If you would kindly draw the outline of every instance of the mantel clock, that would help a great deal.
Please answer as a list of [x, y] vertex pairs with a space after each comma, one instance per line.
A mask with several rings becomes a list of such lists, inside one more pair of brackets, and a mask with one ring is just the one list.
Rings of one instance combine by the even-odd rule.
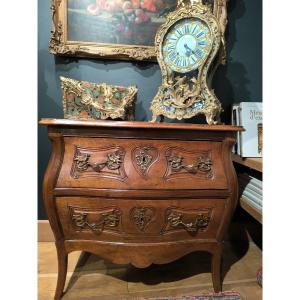
[[[216, 124], [220, 123], [220, 114], [222, 111], [221, 103], [217, 98], [210, 86], [212, 77], [216, 68], [224, 59], [224, 46], [223, 25], [214, 13], [211, 5], [204, 4], [201, 0], [196, 1], [178, 1], [177, 9], [169, 14], [166, 21], [159, 29], [156, 35], [155, 42], [155, 47], [158, 61], [162, 74], [162, 83], [158, 91], [151, 104], [151, 110], [153, 115], [152, 122], [156, 122], [157, 116], [180, 120], [190, 118], [199, 114], [204, 114], [208, 124]], [[220, 0], [215, 1], [219, 3]]]

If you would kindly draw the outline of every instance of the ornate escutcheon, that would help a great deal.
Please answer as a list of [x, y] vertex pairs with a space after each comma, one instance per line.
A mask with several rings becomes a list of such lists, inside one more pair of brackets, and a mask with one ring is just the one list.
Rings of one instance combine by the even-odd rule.
[[166, 223], [164, 228], [161, 233], [177, 230], [181, 230], [183, 229], [192, 234], [196, 234], [199, 231], [205, 231], [208, 226], [210, 221], [211, 209], [187, 209], [173, 208], [169, 208], [166, 212]]
[[96, 233], [100, 233], [105, 230], [120, 231], [119, 227], [121, 219], [121, 212], [119, 208], [113, 207], [109, 207], [98, 209], [75, 207], [69, 206], [70, 215], [72, 223], [75, 228], [80, 231], [86, 230], [90, 230]]
[[135, 168], [140, 174], [142, 177], [147, 178], [150, 167], [158, 160], [158, 153], [157, 149], [151, 146], [142, 146], [140, 147], [136, 147], [136, 148], [132, 150], [132, 158], [133, 164]]
[[71, 176], [77, 179], [77, 178], [87, 176], [99, 176], [122, 180], [127, 177], [124, 168], [124, 160], [125, 152], [122, 147], [114, 146], [106, 148], [81, 148], [76, 146], [73, 161], [71, 172]]
[[153, 217], [155, 214], [155, 208], [151, 207], [135, 207], [131, 209], [130, 214], [131, 218], [134, 222], [138, 229], [143, 232], [148, 224], [152, 221]]

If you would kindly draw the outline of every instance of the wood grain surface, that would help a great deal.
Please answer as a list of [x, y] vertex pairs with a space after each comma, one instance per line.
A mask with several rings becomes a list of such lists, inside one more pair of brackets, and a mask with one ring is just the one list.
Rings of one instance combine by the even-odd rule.
[[194, 251], [207, 251], [211, 256], [212, 283], [216, 292], [222, 290], [221, 275], [221, 261], [224, 237], [237, 203], [237, 180], [231, 157], [231, 153], [236, 133], [242, 128], [222, 125], [214, 126], [190, 124], [178, 124], [134, 122], [85, 121], [46, 119], [39, 123], [48, 126], [48, 134], [52, 144], [52, 152], [44, 179], [43, 189], [44, 203], [55, 238], [59, 268], [55, 300], [62, 298], [66, 278], [69, 252], [84, 251], [92, 253], [118, 264], [130, 264], [144, 269], [152, 264], [167, 264]]

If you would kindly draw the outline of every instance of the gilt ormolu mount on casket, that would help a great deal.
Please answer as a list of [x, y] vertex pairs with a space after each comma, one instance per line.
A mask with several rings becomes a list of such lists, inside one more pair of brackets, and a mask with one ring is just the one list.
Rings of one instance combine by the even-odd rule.
[[221, 104], [211, 88], [211, 81], [217, 66], [225, 60], [225, 52], [224, 33], [226, 26], [226, 0], [215, 0], [213, 6], [203, 4], [201, 0], [195, 1], [178, 1], [178, 6], [176, 10], [168, 15], [166, 21], [158, 30], [155, 40], [155, 47], [159, 64], [162, 74], [162, 83], [156, 95], [152, 101], [151, 110], [153, 115], [152, 122], [155, 122], [158, 116], [179, 120], [190, 118], [200, 114], [204, 114], [208, 124], [219, 124], [222, 110]]

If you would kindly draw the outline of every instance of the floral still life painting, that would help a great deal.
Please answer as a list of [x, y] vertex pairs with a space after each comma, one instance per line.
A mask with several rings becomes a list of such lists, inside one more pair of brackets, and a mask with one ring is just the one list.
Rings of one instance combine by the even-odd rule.
[[52, 34], [49, 47], [51, 53], [64, 55], [87, 56], [94, 56], [108, 58], [114, 58], [142, 60], [155, 60], [154, 41], [157, 30], [164, 23], [166, 15], [170, 12], [176, 9], [177, 0], [126, 0], [52, 0], [53, 4], [51, 8], [53, 25]]
[[[148, 0], [133, 0], [129, 1], [119, 0], [91, 0], [87, 1], [69, 0], [68, 11], [68, 20], [70, 25], [69, 30], [69, 40], [89, 42], [98, 42], [110, 44], [116, 44], [139, 45], [152, 46], [154, 43], [154, 38], [159, 26], [164, 20], [164, 15], [171, 9], [175, 8], [176, 1]], [[81, 1], [81, 5], [76, 4]], [[83, 24], [86, 28], [81, 28]]]
[[112, 119], [133, 120], [134, 103], [138, 89], [134, 86], [125, 87], [121, 86], [115, 86], [104, 83], [92, 83], [85, 81], [80, 81], [60, 76], [61, 83], [61, 87], [63, 95], [63, 100], [64, 118], [73, 119], [88, 119], [97, 120]]

